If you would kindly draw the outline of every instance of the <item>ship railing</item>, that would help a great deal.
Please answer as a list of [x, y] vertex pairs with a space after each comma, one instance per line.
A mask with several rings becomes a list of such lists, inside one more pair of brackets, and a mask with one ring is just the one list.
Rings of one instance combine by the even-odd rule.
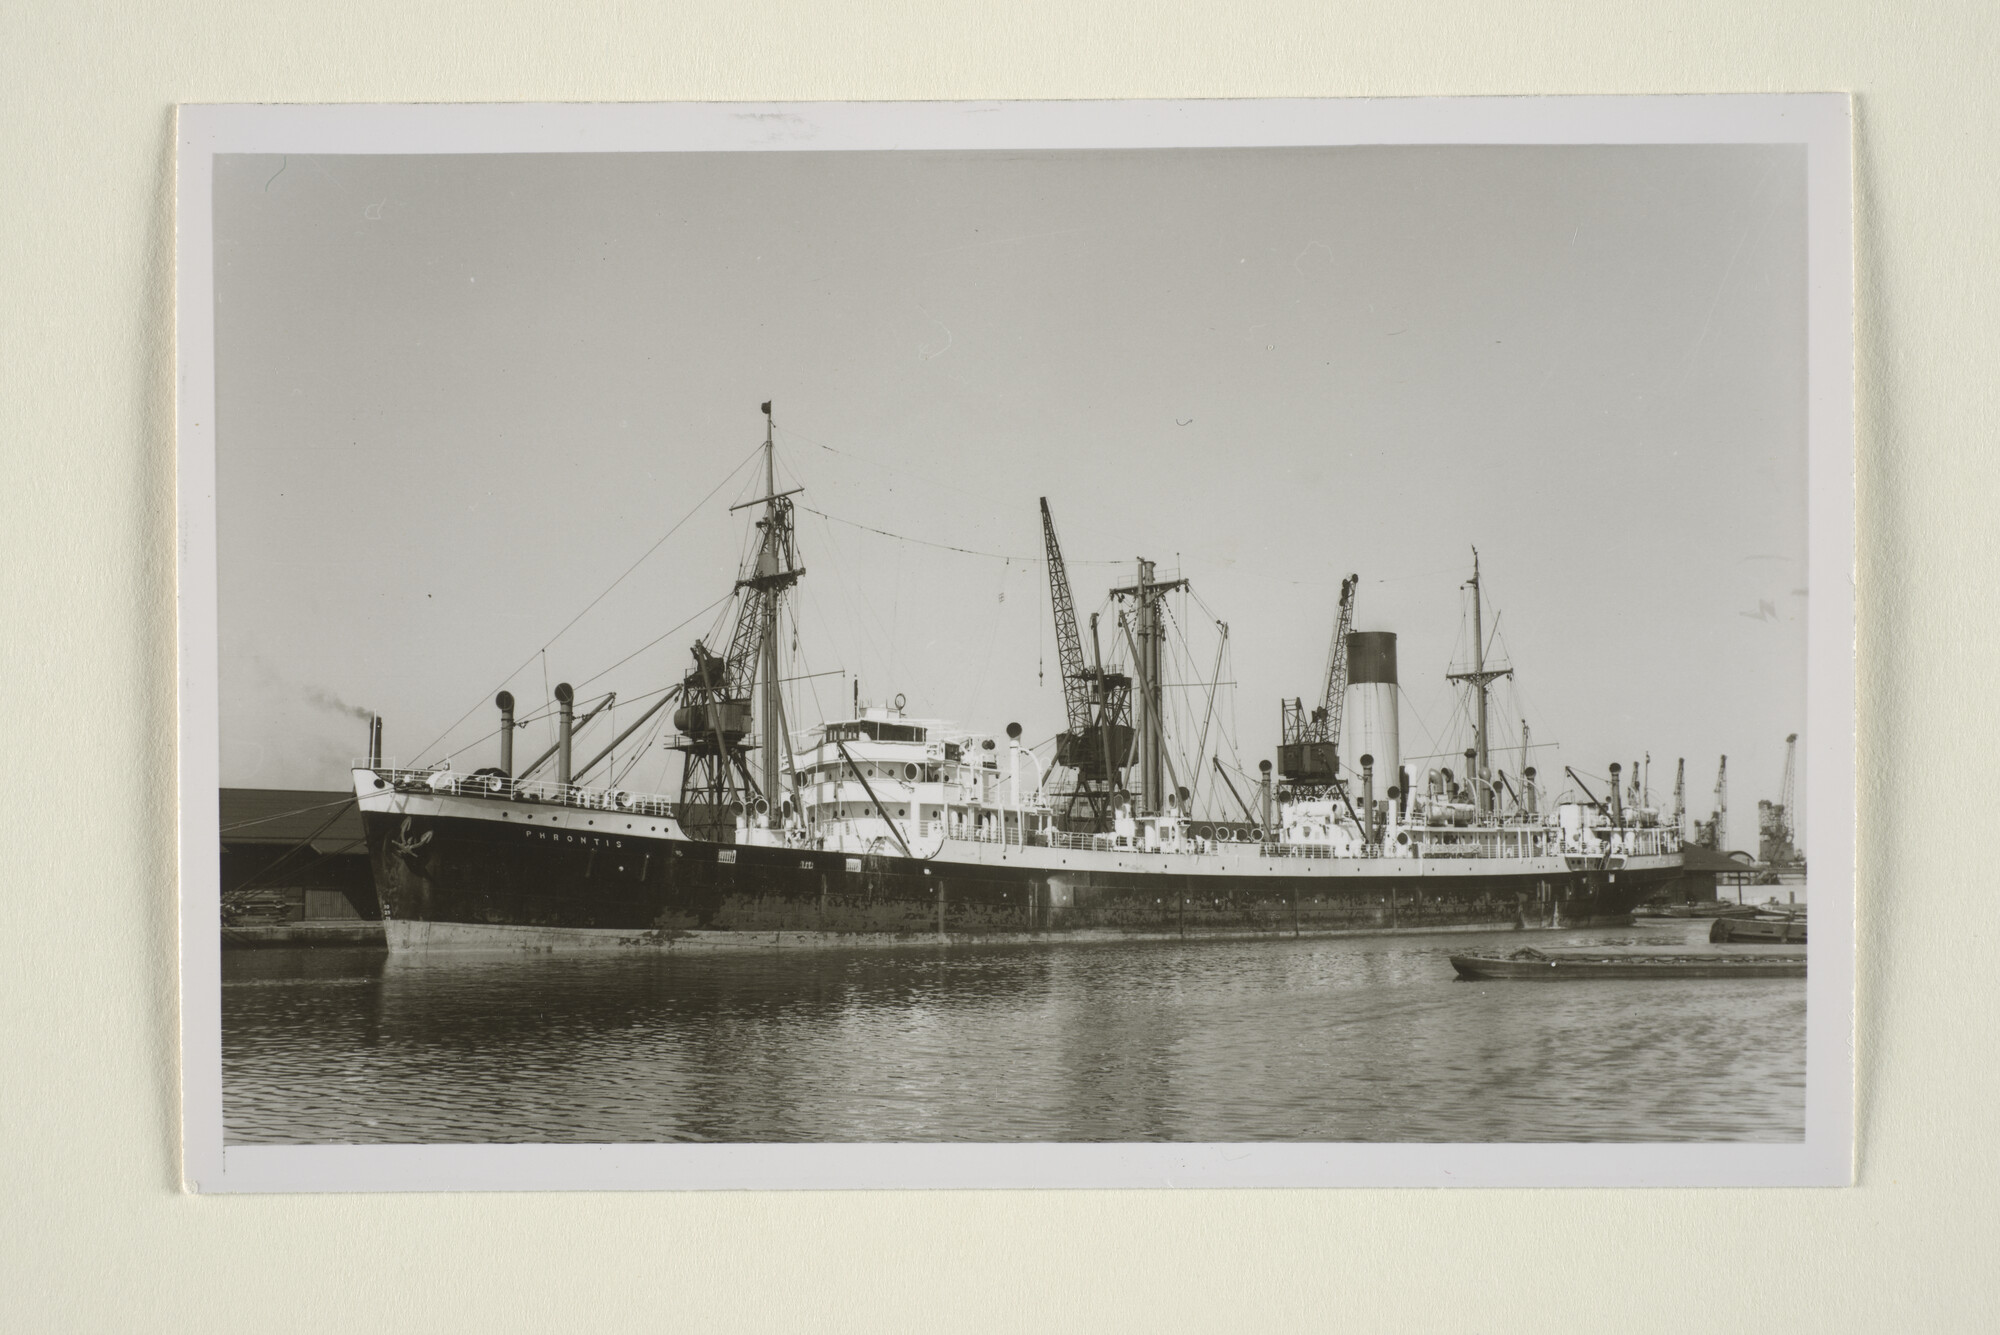
[[1359, 849], [1337, 850], [1328, 845], [1309, 843], [1287, 843], [1262, 845], [1260, 850], [1265, 856], [1314, 859], [1355, 858], [1377, 858], [1385, 856], [1384, 845], [1371, 842], [1362, 845]]
[[[1111, 833], [1091, 833], [1051, 830], [1028, 833], [1028, 845], [1070, 850], [1156, 854], [1160, 853], [1209, 854], [1239, 850], [1271, 858], [1323, 859], [1360, 856], [1377, 858], [1384, 853], [1380, 844], [1369, 844], [1359, 851], [1341, 852], [1327, 845], [1301, 843], [1230, 841], [1190, 836], [1174, 841], [1147, 843], [1140, 839]], [[978, 842], [1019, 844], [1020, 840], [990, 829], [952, 831], [954, 836]]]
[[527, 801], [579, 809], [669, 818], [677, 816], [677, 801], [662, 795], [603, 788], [591, 788], [551, 781], [515, 779], [495, 774], [460, 774], [449, 771], [417, 771], [382, 768], [375, 772], [397, 789], [494, 800]]

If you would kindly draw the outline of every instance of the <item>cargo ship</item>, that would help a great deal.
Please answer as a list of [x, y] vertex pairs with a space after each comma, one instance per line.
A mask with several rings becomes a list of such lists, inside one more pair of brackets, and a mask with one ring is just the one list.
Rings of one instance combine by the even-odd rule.
[[[778, 491], [768, 402], [761, 496], [732, 508], [758, 508], [757, 535], [736, 584], [735, 625], [723, 653], [695, 641], [685, 673], [594, 758], [573, 765], [575, 745], [608, 701], [584, 712], [568, 684], [555, 687], [556, 744], [517, 773], [514, 698], [499, 694], [498, 763], [467, 773], [444, 763], [407, 769], [381, 759], [380, 730], [352, 776], [390, 949], [764, 949], [930, 941], [1280, 935], [1622, 923], [1681, 874], [1681, 833], [1622, 787], [1616, 763], [1601, 799], [1571, 770], [1572, 788], [1548, 794], [1525, 759], [1510, 778], [1487, 749], [1488, 687], [1509, 670], [1485, 663], [1476, 551], [1471, 578], [1474, 663], [1451, 677], [1470, 693], [1475, 730], [1462, 767], [1410, 768], [1399, 754], [1395, 636], [1351, 629], [1354, 578], [1344, 582], [1320, 703], [1285, 702], [1276, 756], [1239, 787], [1216, 756], [1215, 775], [1236, 806], [1226, 819], [1200, 816], [1164, 724], [1165, 596], [1183, 585], [1139, 561], [1135, 583], [1111, 590], [1120, 655], [1106, 656], [1093, 615], [1088, 659], [1047, 500], [1041, 522], [1068, 722], [1045, 761], [1010, 723], [1001, 735], [905, 714], [902, 702], [853, 707], [804, 731], [789, 727], [779, 668], [780, 609], [799, 579], [792, 491]], [[649, 724], [682, 759], [678, 793], [629, 791], [603, 762]], [[1341, 719], [1350, 709], [1364, 753], [1344, 764]]]

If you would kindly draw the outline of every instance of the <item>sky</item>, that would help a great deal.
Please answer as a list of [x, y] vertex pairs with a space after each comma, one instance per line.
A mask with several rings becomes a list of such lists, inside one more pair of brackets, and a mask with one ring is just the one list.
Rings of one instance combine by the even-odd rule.
[[[1250, 769], [1276, 745], [1279, 699], [1319, 691], [1341, 576], [1357, 572], [1356, 628], [1398, 633], [1405, 757], [1468, 745], [1446, 672], [1470, 660], [1464, 583], [1478, 547], [1495, 653], [1517, 670], [1494, 694], [1493, 744], [1512, 746], [1526, 717], [1543, 777], [1650, 757], [1656, 803], [1686, 757], [1690, 815], [1708, 815], [1718, 756], [1730, 756], [1731, 845], [1754, 847], [1754, 801], [1778, 795], [1786, 735], [1804, 727], [1806, 568], [1805, 176], [1803, 150], [1778, 146], [222, 157], [215, 167], [217, 438], [222, 783], [337, 788], [379, 711], [389, 757], [493, 764], [493, 693], [504, 684], [535, 714], [558, 680], [620, 693], [622, 728], [710, 636], [744, 548], [763, 415], [773, 400], [780, 486], [797, 486], [803, 583], [788, 637], [796, 722], [903, 695], [909, 713], [1042, 741], [1064, 725], [1037, 499], [1050, 498], [1082, 617], [1145, 556], [1193, 590], [1173, 601], [1177, 683], [1220, 677], [1208, 749]], [[1204, 689], [1171, 691], [1184, 756], [1209, 707]], [[625, 784], [671, 791], [678, 770], [656, 744]], [[534, 755], [552, 725], [536, 721], [516, 749]]]

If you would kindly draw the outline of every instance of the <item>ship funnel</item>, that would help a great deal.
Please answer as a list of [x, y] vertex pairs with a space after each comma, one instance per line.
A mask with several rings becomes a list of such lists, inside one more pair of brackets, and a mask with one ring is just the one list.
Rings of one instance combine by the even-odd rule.
[[574, 724], [574, 694], [572, 686], [566, 681], [555, 686], [554, 694], [559, 706], [559, 720], [557, 766], [557, 782], [567, 787], [572, 781], [572, 747]]
[[495, 704], [500, 713], [500, 750], [499, 767], [503, 775], [511, 778], [513, 773], [513, 749], [515, 725], [515, 701], [510, 692], [503, 690], [495, 697]]
[[1397, 656], [1397, 635], [1391, 631], [1354, 631], [1346, 638], [1348, 679], [1344, 726], [1353, 745], [1347, 754], [1369, 753], [1383, 766], [1386, 774], [1395, 776], [1400, 769]]
[[1620, 784], [1621, 765], [1617, 762], [1612, 762], [1609, 767], [1610, 814], [1614, 824], [1622, 824], [1622, 814]]
[[1260, 780], [1259, 787], [1260, 814], [1265, 840], [1275, 842], [1276, 838], [1273, 816], [1272, 762], [1268, 760], [1259, 761]]
[[382, 761], [382, 720], [380, 714], [371, 716], [369, 744], [369, 764], [371, 768], [380, 768]]

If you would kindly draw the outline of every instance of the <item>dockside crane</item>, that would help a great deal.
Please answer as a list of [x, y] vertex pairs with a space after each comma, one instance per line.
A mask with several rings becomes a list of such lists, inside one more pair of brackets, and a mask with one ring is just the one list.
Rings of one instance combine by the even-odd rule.
[[1338, 755], [1347, 683], [1347, 643], [1353, 620], [1353, 605], [1358, 576], [1351, 574], [1342, 581], [1334, 630], [1320, 703], [1308, 712], [1300, 697], [1281, 702], [1281, 738], [1278, 767], [1280, 780], [1301, 796], [1322, 794], [1338, 784]]
[[1706, 821], [1696, 820], [1694, 842], [1698, 846], [1707, 848], [1717, 852], [1727, 852], [1726, 843], [1726, 774], [1727, 758], [1725, 754], [1720, 759], [1717, 779], [1714, 792], [1715, 806], [1712, 816]]
[[[777, 668], [779, 627], [784, 596], [806, 571], [796, 561], [792, 496], [799, 488], [780, 493], [776, 489], [771, 402], [761, 405], [767, 419], [764, 495], [730, 508], [765, 507], [756, 525], [762, 532], [756, 551], [735, 584], [740, 603], [727, 654], [719, 656], [699, 640], [692, 648], [693, 665], [680, 684], [682, 704], [673, 719], [680, 736], [674, 746], [684, 754], [681, 794], [682, 822], [697, 838], [712, 838], [725, 829], [733, 834], [735, 808], [766, 816], [781, 802], [781, 755], [790, 749]], [[761, 749], [760, 777], [753, 774], [748, 758]], [[761, 737], [761, 743], [752, 742], [753, 698]]]
[[1067, 830], [1100, 833], [1111, 829], [1115, 808], [1127, 796], [1121, 776], [1133, 743], [1131, 677], [1104, 671], [1093, 616], [1092, 658], [1086, 663], [1069, 581], [1048, 502], [1044, 496], [1040, 502], [1052, 606], [1068, 727], [1057, 738], [1056, 763], [1075, 773], [1062, 819]]
[[1796, 865], [1800, 860], [1796, 845], [1796, 827], [1794, 807], [1796, 732], [1786, 737], [1786, 754], [1779, 800], [1775, 803], [1759, 801], [1759, 860], [1773, 867]]

